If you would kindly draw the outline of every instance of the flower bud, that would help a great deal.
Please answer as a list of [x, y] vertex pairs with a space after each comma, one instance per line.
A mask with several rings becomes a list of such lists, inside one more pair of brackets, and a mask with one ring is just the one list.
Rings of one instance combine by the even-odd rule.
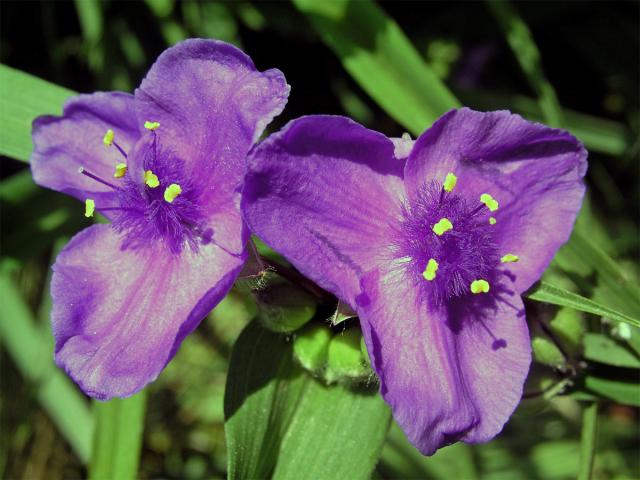
[[565, 364], [565, 360], [564, 356], [557, 346], [547, 337], [537, 334], [533, 334], [532, 339], [533, 358], [538, 363], [554, 367], [561, 367]]
[[332, 335], [331, 330], [322, 324], [309, 324], [297, 332], [293, 344], [293, 354], [297, 361], [307, 370], [316, 373], [323, 369], [327, 362], [329, 345]]
[[315, 315], [316, 309], [316, 303], [313, 297], [297, 286], [287, 283], [280, 283], [271, 286], [264, 290], [257, 292], [257, 297], [259, 309], [258, 319], [263, 326], [271, 331], [283, 333], [289, 333], [297, 330], [307, 323]]
[[362, 336], [360, 330], [355, 328], [351, 328], [333, 337], [329, 345], [328, 354], [328, 361], [325, 377], [328, 383], [340, 381], [358, 381], [363, 380], [368, 377], [371, 371], [366, 365], [365, 360], [361, 351], [361, 340]]
[[581, 347], [582, 338], [585, 331], [584, 319], [581, 313], [573, 309], [566, 307], [559, 309], [554, 318], [549, 323], [549, 327], [561, 344], [570, 355], [576, 355]]

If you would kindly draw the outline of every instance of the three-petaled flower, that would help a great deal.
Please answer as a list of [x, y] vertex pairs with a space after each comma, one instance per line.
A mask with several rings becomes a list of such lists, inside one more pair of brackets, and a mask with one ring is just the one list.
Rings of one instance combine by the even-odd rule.
[[186, 337], [230, 289], [245, 260], [248, 234], [239, 212], [239, 193], [246, 154], [271, 119], [283, 110], [290, 89], [280, 70], [257, 71], [250, 58], [232, 45], [212, 40], [187, 40], [163, 52], [133, 95], [116, 92], [82, 95], [67, 101], [62, 117], [39, 117], [33, 124], [34, 151], [30, 162], [36, 183], [84, 200], [88, 218], [98, 211], [111, 220], [111, 225], [94, 225], [76, 235], [59, 255], [53, 268], [52, 288], [53, 306], [52, 316], [56, 360], [88, 395], [101, 399], [131, 395], [156, 378]]
[[424, 454], [433, 454], [439, 447], [461, 440], [472, 443], [486, 441], [499, 432], [519, 402], [530, 363], [530, 344], [521, 296], [541, 275], [558, 248], [568, 239], [583, 198], [587, 151], [567, 132], [528, 122], [506, 111], [482, 113], [463, 108], [447, 113], [414, 142], [405, 138], [392, 140], [342, 117], [311, 116], [298, 119], [251, 150], [242, 201], [243, 212], [249, 227], [272, 247], [285, 255], [299, 270], [357, 310], [372, 363], [380, 379], [381, 392], [410, 441]]

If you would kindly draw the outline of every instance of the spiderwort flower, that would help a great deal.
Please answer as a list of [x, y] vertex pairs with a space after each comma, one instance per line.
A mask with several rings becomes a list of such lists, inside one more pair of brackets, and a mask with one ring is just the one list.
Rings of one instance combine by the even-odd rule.
[[381, 393], [412, 443], [424, 454], [432, 454], [439, 448], [459, 440], [472, 443], [486, 441], [498, 433], [519, 402], [532, 355], [521, 296], [541, 275], [558, 248], [567, 240], [583, 198], [586, 152], [580, 143], [566, 132], [531, 123], [506, 111], [483, 113], [462, 109], [448, 112], [414, 142], [407, 138], [391, 140], [342, 117], [314, 116], [299, 118], [251, 150], [241, 206], [249, 228], [286, 257], [303, 273], [357, 310], [372, 364], [379, 377]]
[[99, 211], [111, 221], [111, 225], [94, 225], [76, 235], [59, 255], [53, 268], [52, 289], [53, 305], [52, 318], [56, 360], [88, 395], [101, 399], [131, 395], [156, 378], [184, 339], [228, 291], [246, 259], [245, 245], [248, 232], [240, 217], [238, 188], [241, 183], [246, 153], [272, 118], [283, 110], [289, 89], [280, 70], [257, 71], [249, 57], [231, 45], [218, 41], [193, 39], [181, 43], [161, 54], [133, 95], [116, 92], [81, 95], [67, 101], [62, 117], [44, 116], [35, 120], [33, 130], [34, 151], [30, 162], [36, 183], [85, 200], [87, 217]]

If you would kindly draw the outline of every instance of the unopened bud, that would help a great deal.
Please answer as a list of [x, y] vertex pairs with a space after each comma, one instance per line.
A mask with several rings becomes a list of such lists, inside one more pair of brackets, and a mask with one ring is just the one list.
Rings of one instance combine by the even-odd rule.
[[565, 364], [565, 360], [564, 356], [557, 346], [547, 337], [536, 334], [534, 334], [532, 338], [532, 345], [534, 360], [538, 363], [553, 367], [561, 367]]
[[326, 374], [326, 379], [328, 383], [340, 381], [359, 381], [369, 377], [371, 371], [367, 366], [361, 351], [361, 340], [362, 336], [359, 329], [351, 328], [333, 337], [329, 345], [328, 354], [328, 360]]
[[301, 365], [307, 370], [315, 373], [324, 368], [327, 362], [329, 345], [332, 335], [331, 330], [323, 325], [314, 323], [307, 325], [296, 333], [293, 345], [293, 350], [294, 356]]
[[549, 327], [566, 351], [572, 355], [577, 354], [581, 346], [585, 328], [584, 319], [581, 313], [573, 309], [566, 307], [559, 309], [554, 317], [549, 323]]
[[258, 317], [262, 325], [266, 328], [272, 331], [284, 333], [289, 333], [297, 330], [307, 323], [315, 315], [316, 309], [316, 303], [313, 297], [300, 288], [288, 283], [280, 283], [257, 292], [257, 296], [259, 308], [259, 313]]

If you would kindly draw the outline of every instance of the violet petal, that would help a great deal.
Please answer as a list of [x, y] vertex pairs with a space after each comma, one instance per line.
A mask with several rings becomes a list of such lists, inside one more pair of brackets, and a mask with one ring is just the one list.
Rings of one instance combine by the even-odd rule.
[[117, 92], [106, 92], [74, 97], [66, 101], [62, 117], [48, 116], [38, 117], [33, 124], [33, 140], [34, 148], [30, 161], [34, 181], [40, 185], [68, 194], [82, 200], [91, 198], [101, 205], [113, 205], [115, 196], [113, 189], [79, 173], [79, 168], [83, 167], [107, 181], [114, 182], [115, 167], [118, 163], [127, 162], [115, 146], [108, 147], [103, 144], [103, 139], [107, 130], [112, 129], [115, 134], [115, 140], [126, 152], [131, 149], [139, 137], [134, 110], [134, 97], [129, 94]]
[[519, 296], [504, 290], [498, 295], [460, 299], [446, 306], [432, 307], [400, 267], [387, 270], [382, 274], [377, 271], [368, 273], [362, 280], [362, 293], [358, 299], [358, 310], [372, 364], [380, 378], [382, 395], [392, 408], [395, 419], [403, 429], [410, 441], [425, 455], [431, 455], [439, 448], [460, 440], [471, 442], [486, 441], [499, 433], [519, 402], [530, 362], [529, 337], [522, 303]]
[[182, 341], [223, 297], [232, 285], [244, 262], [246, 256], [232, 256], [213, 245], [202, 245], [196, 253], [187, 248], [180, 256], [168, 255], [163, 244], [151, 245], [147, 248], [122, 250], [120, 236], [108, 225], [95, 225], [77, 234], [59, 255], [53, 268], [52, 291], [53, 302], [52, 323], [55, 340], [55, 359], [86, 393], [100, 400], [131, 395], [155, 379], [177, 350]]
[[304, 274], [352, 305], [359, 290], [358, 274], [371, 268], [386, 255], [392, 234], [390, 218], [399, 215], [400, 200], [403, 190], [401, 175], [403, 162], [393, 157], [394, 145], [384, 136], [343, 117], [327, 116], [309, 116], [292, 121], [281, 131], [271, 136], [255, 148], [249, 156], [242, 205], [246, 221], [258, 236], [294, 263]]

